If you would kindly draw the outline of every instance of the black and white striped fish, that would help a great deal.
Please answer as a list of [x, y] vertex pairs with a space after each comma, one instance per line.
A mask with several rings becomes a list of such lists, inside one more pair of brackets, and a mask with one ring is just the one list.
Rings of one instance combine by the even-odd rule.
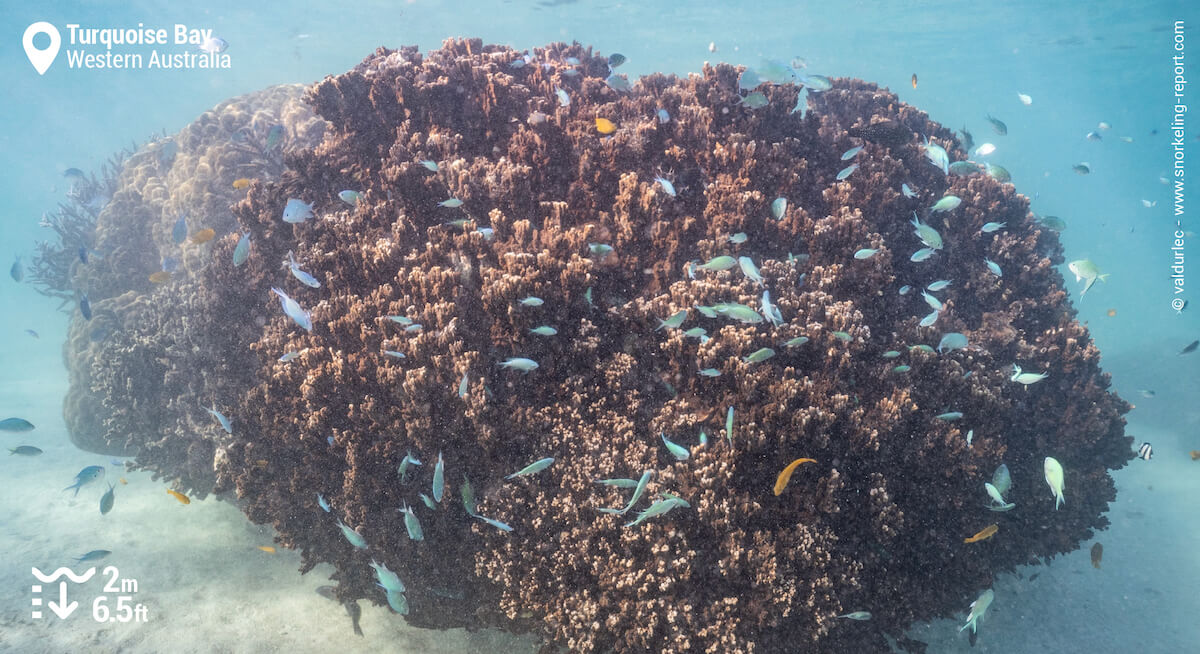
[[1138, 458], [1149, 461], [1152, 457], [1152, 445], [1148, 442], [1143, 442], [1140, 446], [1137, 454]]

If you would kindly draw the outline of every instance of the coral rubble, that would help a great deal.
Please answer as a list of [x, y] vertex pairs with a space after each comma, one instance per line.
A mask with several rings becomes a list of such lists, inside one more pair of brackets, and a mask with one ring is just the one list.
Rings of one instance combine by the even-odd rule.
[[[368, 564], [374, 558], [405, 580], [412, 623], [431, 627], [486, 626], [541, 633], [550, 647], [579, 652], [688, 652], [881, 651], [912, 622], [961, 610], [1000, 570], [1074, 549], [1108, 522], [1101, 514], [1116, 494], [1108, 472], [1131, 458], [1121, 416], [1130, 407], [1112, 393], [1086, 329], [1077, 322], [1056, 269], [1062, 255], [1054, 232], [1040, 229], [1013, 186], [979, 175], [949, 178], [924, 158], [925, 136], [964, 159], [950, 132], [873, 84], [840, 79], [796, 113], [797, 86], [763, 86], [770, 103], [757, 110], [739, 103], [737, 69], [722, 64], [685, 79], [653, 74], [623, 92], [606, 83], [607, 60], [576, 44], [537, 49], [528, 63], [508, 48], [457, 39], [432, 52], [380, 49], [351, 71], [313, 85], [305, 98], [328, 126], [319, 145], [289, 153], [283, 172], [251, 187], [232, 212], [255, 245], [245, 266], [232, 265], [232, 234], [186, 258], [192, 275], [157, 309], [143, 284], [102, 304], [131, 336], [101, 355], [110, 367], [77, 392], [96, 397], [90, 412], [122, 427], [141, 464], [198, 490], [235, 491], [250, 519], [274, 525], [283, 544], [303, 551], [303, 569], [332, 562], [340, 598], [384, 600]], [[783, 324], [704, 317], [697, 307], [737, 302], [757, 309], [767, 289]], [[989, 513], [983, 484], [1001, 461], [1013, 471], [1012, 512]], [[630, 491], [596, 484], [599, 478], [638, 478], [649, 469], [653, 477], [639, 506], [622, 516], [597, 511], [629, 502]], [[1065, 465], [1068, 504], [1056, 512], [1039, 472], [1047, 454]], [[927, 262], [914, 262], [913, 211], [940, 232], [944, 246]], [[229, 198], [162, 190], [164, 207], [217, 212]], [[695, 268], [720, 255], [750, 257], [763, 278]], [[932, 328], [918, 325], [931, 308], [918, 290], [938, 279], [951, 280]], [[301, 329], [279, 309], [275, 285], [312, 313], [312, 332]], [[625, 527], [665, 492], [690, 506]], [[297, 225], [280, 220], [290, 197], [314, 204], [314, 218]], [[924, 350], [947, 332], [963, 332], [971, 347], [942, 354]], [[778, 471], [797, 457], [812, 457], [777, 497], [771, 490]], [[445, 460], [446, 498], [425, 505], [438, 456]], [[307, 289], [280, 267], [290, 253], [322, 286]], [[215, 400], [235, 422], [229, 437], [201, 412]], [[1008, 380], [1012, 363], [1050, 376], [1029, 387]], [[398, 506], [414, 506], [425, 540], [410, 540]], [[837, 182], [842, 151], [863, 144], [852, 176]], [[544, 456], [556, 462], [539, 474], [505, 481], [505, 476]], [[355, 549], [335, 526], [338, 518], [367, 539], [369, 550]], [[161, 249], [172, 222], [160, 212], [148, 237]], [[1001, 529], [990, 541], [967, 545], [962, 540], [992, 521]], [[497, 365], [512, 357], [533, 359], [540, 367], [527, 374]], [[661, 446], [660, 433], [692, 449], [682, 462]], [[947, 193], [963, 200], [949, 215], [927, 210]], [[688, 311], [683, 329], [655, 328], [681, 309]], [[401, 478], [396, 470], [409, 452], [424, 463]], [[865, 624], [834, 617], [858, 609], [873, 613]], [[745, 357], [768, 346], [776, 356], [753, 364]], [[467, 510], [513, 526], [510, 533], [478, 519]], [[611, 135], [597, 132], [596, 117], [616, 124]], [[788, 198], [785, 214], [771, 216], [776, 197]], [[1007, 223], [1003, 232], [979, 233], [990, 221]], [[543, 324], [558, 329], [552, 338], [530, 332]], [[852, 257], [861, 247], [880, 251], [864, 261]], [[704, 340], [683, 334], [697, 325], [708, 330]], [[345, 189], [361, 194], [353, 205], [338, 197]], [[458, 500], [468, 479], [475, 502]], [[197, 145], [180, 137], [180, 158]]]

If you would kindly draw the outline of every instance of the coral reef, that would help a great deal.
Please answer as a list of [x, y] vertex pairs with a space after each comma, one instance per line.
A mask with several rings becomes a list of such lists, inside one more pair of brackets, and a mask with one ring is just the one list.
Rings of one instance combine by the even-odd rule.
[[[883, 89], [849, 78], [808, 97], [808, 112], [794, 111], [798, 86], [762, 86], [770, 103], [756, 110], [739, 101], [737, 68], [718, 64], [686, 79], [651, 74], [623, 92], [610, 85], [607, 60], [578, 45], [555, 44], [523, 55], [475, 40], [455, 40], [432, 52], [379, 49], [353, 70], [313, 85], [305, 98], [328, 126], [319, 145], [290, 153], [283, 172], [249, 188], [232, 212], [255, 246], [248, 262], [234, 267], [232, 234], [187, 258], [195, 282], [173, 287], [169, 312], [152, 296], [113, 296], [106, 305], [137, 338], [102, 354], [113, 369], [91, 379], [111, 441], [119, 421], [141, 464], [197, 490], [234, 491], [250, 519], [275, 526], [281, 544], [301, 550], [304, 570], [333, 563], [340, 598], [385, 601], [368, 564], [374, 560], [397, 572], [407, 587], [410, 623], [429, 627], [484, 626], [541, 633], [550, 649], [578, 652], [884, 652], [911, 622], [961, 611], [998, 572], [1073, 549], [1108, 522], [1101, 514], [1116, 494], [1108, 472], [1132, 458], [1118, 399], [1063, 289], [1057, 236], [1039, 227], [1013, 186], [979, 175], [949, 178], [924, 157], [925, 137], [966, 158], [951, 133]], [[768, 289], [782, 324], [706, 317], [699, 308], [734, 302], [757, 308]], [[1014, 511], [990, 513], [983, 484], [1002, 461], [1012, 470]], [[596, 509], [625, 506], [633, 491], [597, 484], [598, 479], [638, 477], [653, 472], [646, 493], [632, 512], [617, 516]], [[1040, 471], [1048, 454], [1065, 465], [1068, 504], [1056, 512]], [[914, 261], [913, 213], [940, 232], [944, 245], [929, 261]], [[722, 255], [749, 257], [762, 275], [698, 269], [696, 265]], [[312, 312], [311, 332], [283, 315], [273, 285]], [[949, 279], [934, 326], [918, 324], [931, 308], [919, 289]], [[689, 505], [626, 527], [665, 492]], [[291, 197], [313, 204], [314, 218], [296, 225], [280, 220]], [[157, 197], [174, 210], [221, 203], [174, 191]], [[779, 470], [797, 457], [810, 457], [779, 496], [771, 491]], [[289, 254], [322, 284], [310, 289], [279, 267]], [[931, 349], [947, 331], [966, 334], [970, 347], [940, 354]], [[227, 436], [199, 408], [215, 400], [235, 424]], [[1009, 380], [1013, 363], [1050, 376], [1029, 387]], [[446, 497], [426, 503], [438, 460], [445, 460]], [[410, 540], [400, 507], [408, 504], [421, 521], [425, 540]], [[840, 182], [841, 153], [857, 144], [859, 169]], [[556, 461], [540, 474], [504, 478], [543, 456]], [[691, 449], [682, 462], [663, 448], [660, 433]], [[928, 209], [946, 193], [963, 199], [949, 214]], [[528, 374], [498, 364], [515, 356], [540, 364]], [[1000, 533], [979, 544], [962, 541], [994, 521]], [[161, 247], [172, 222], [159, 215], [150, 234]], [[370, 547], [357, 550], [335, 521], [356, 529]], [[146, 390], [117, 383], [149, 368]], [[869, 623], [836, 618], [859, 609], [873, 613]], [[685, 309], [682, 329], [659, 323]], [[770, 347], [774, 357], [751, 363], [750, 353]], [[616, 124], [611, 135], [597, 131], [596, 117]], [[771, 215], [776, 197], [788, 199], [782, 217]], [[423, 463], [397, 472], [408, 453]], [[475, 501], [458, 501], [468, 479]], [[181, 157], [197, 145], [179, 137]], [[500, 530], [471, 512], [512, 526]], [[993, 220], [1006, 229], [980, 233]]]
[[[180, 489], [202, 496], [213, 487], [213, 421], [202, 407], [225, 402], [226, 392], [240, 394], [252, 382], [255, 368], [248, 365], [249, 345], [257, 335], [251, 311], [228, 312], [206, 288], [214, 253], [227, 240], [236, 242], [236, 222], [229, 207], [247, 192], [233, 187], [235, 179], [271, 180], [283, 171], [282, 153], [316, 145], [325, 127], [302, 100], [302, 85], [273, 87], [221, 103], [174, 136], [157, 139], [125, 158], [119, 171], [110, 172], [111, 198], [98, 213], [89, 245], [99, 254], [80, 264], [71, 241], [64, 239], [72, 259], [69, 299], [75, 299], [75, 289], [88, 293], [94, 316], [85, 321], [76, 310], [63, 355], [71, 378], [63, 412], [73, 442], [81, 448], [108, 454], [138, 454], [138, 463], [175, 480]], [[182, 214], [189, 234], [210, 227], [218, 236], [208, 243], [178, 242], [172, 231]], [[279, 125], [280, 137], [270, 150], [261, 150], [273, 125]], [[171, 270], [168, 281], [154, 283], [152, 273]], [[225, 288], [221, 295], [222, 303], [237, 292]]]

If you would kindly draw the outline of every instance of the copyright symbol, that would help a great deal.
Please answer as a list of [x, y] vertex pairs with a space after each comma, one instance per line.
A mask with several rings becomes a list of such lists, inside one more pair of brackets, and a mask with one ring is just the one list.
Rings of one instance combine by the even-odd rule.
[[1171, 307], [1176, 311], [1182, 311], [1184, 304], [1184, 300], [1176, 298], [1171, 301]]

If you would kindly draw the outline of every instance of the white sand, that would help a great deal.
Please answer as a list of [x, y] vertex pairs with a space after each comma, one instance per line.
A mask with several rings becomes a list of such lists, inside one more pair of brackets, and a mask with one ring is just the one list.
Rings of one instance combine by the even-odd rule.
[[[39, 457], [0, 456], [5, 484], [0, 496], [0, 545], [4, 554], [0, 582], [7, 598], [0, 622], [0, 652], [254, 652], [379, 651], [447, 654], [537, 651], [536, 641], [492, 631], [471, 633], [461, 630], [442, 632], [408, 627], [401, 617], [361, 599], [363, 637], [354, 636], [349, 616], [341, 605], [314, 593], [318, 586], [328, 584], [332, 568], [325, 564], [303, 576], [298, 573], [299, 553], [281, 549], [273, 555], [256, 548], [274, 545], [270, 528], [253, 525], [231, 504], [213, 499], [182, 505], [165, 492], [165, 483], [151, 481], [149, 473], [126, 473], [104, 457], [81, 452], [69, 443], [61, 417], [61, 402], [66, 386], [65, 372], [58, 366], [50, 369], [50, 382], [31, 377], [0, 388], [1, 413], [30, 419], [38, 428], [27, 434], [0, 433], [4, 448], [30, 443], [46, 451]], [[90, 565], [97, 566], [97, 575], [84, 584], [68, 583], [68, 601], [80, 601], [74, 613], [62, 621], [43, 606], [43, 618], [32, 619], [32, 566], [47, 574], [62, 565], [81, 573]], [[149, 619], [144, 623], [96, 623], [91, 616], [92, 603], [109, 580], [100, 573], [108, 565], [117, 566], [121, 578], [136, 578], [139, 588], [131, 603], [147, 606]], [[83, 487], [76, 498], [62, 490], [84, 465], [106, 465], [106, 480]], [[75, 564], [72, 559], [94, 549], [110, 549], [114, 554], [96, 564]], [[109, 482], [117, 483], [114, 510], [101, 516], [98, 503]], [[58, 598], [56, 590], [42, 593], [46, 601]], [[115, 593], [107, 603], [115, 608]]]
[[[39, 457], [0, 456], [6, 482], [0, 497], [3, 554], [0, 582], [10, 598], [0, 620], [0, 652], [258, 652], [381, 651], [436, 653], [535, 652], [536, 641], [495, 632], [435, 631], [411, 628], [384, 608], [361, 601], [363, 638], [354, 635], [345, 608], [314, 593], [316, 587], [328, 583], [329, 565], [299, 576], [299, 554], [284, 550], [272, 555], [255, 548], [273, 543], [269, 528], [251, 525], [233, 505], [211, 499], [182, 506], [145, 473], [126, 474], [103, 457], [80, 452], [69, 443], [60, 415], [66, 374], [50, 357], [20, 370], [31, 377], [0, 386], [1, 413], [29, 418], [38, 428], [27, 434], [0, 433], [4, 447], [33, 443], [46, 451]], [[1118, 500], [1109, 514], [1114, 526], [1096, 537], [1105, 547], [1101, 571], [1091, 568], [1088, 551], [1092, 543], [1050, 564], [1023, 569], [1024, 581], [1009, 573], [996, 579], [995, 600], [984, 621], [974, 651], [958, 631], [970, 600], [964, 601], [959, 620], [942, 620], [914, 626], [909, 635], [930, 643], [929, 652], [1113, 652], [1176, 653], [1194, 651], [1200, 639], [1200, 622], [1194, 613], [1196, 580], [1200, 578], [1200, 522], [1196, 518], [1196, 501], [1200, 496], [1200, 465], [1186, 456], [1200, 441], [1139, 425], [1135, 410], [1128, 432], [1155, 444], [1154, 461], [1135, 460], [1118, 474]], [[81, 605], [66, 621], [49, 614], [38, 620], [31, 619], [31, 566], [47, 572], [94, 548], [114, 551], [97, 566], [116, 565], [122, 577], [136, 578], [140, 587], [133, 601], [147, 606], [150, 620], [143, 624], [96, 624], [89, 611], [105, 580], [98, 575], [84, 585], [69, 585], [69, 598]], [[107, 480], [84, 488], [76, 498], [61, 490], [83, 466], [105, 464]], [[98, 501], [108, 485], [124, 475], [129, 485], [117, 485], [115, 509], [102, 517]], [[870, 623], [853, 623], [846, 628], [870, 628]]]

